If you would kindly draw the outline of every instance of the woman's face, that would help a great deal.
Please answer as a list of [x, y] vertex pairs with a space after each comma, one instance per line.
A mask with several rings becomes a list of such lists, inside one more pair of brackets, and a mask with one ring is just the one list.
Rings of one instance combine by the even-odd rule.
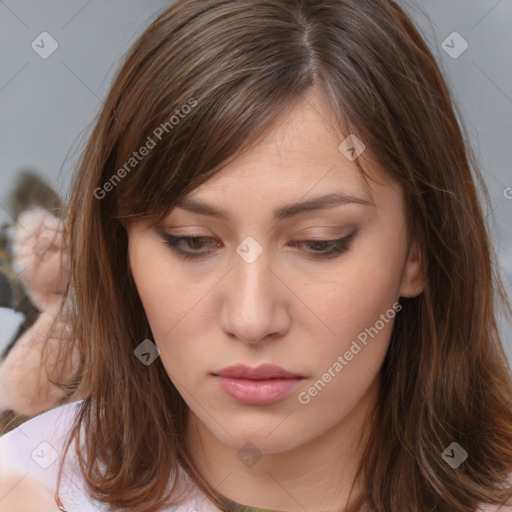
[[[400, 314], [399, 296], [412, 297], [423, 291], [415, 243], [408, 252], [405, 212], [401, 190], [378, 172], [374, 174], [382, 185], [370, 181], [373, 199], [367, 195], [350, 150], [339, 149], [341, 141], [335, 136], [330, 111], [313, 89], [306, 100], [269, 133], [262, 142], [236, 159], [188, 196], [189, 204], [176, 207], [157, 228], [148, 229], [142, 220], [128, 226], [130, 267], [164, 367], [190, 409], [192, 424], [222, 445], [237, 450], [252, 442], [261, 453], [278, 453], [305, 445], [346, 423], [376, 393], [377, 377], [387, 350], [395, 316]], [[241, 365], [253, 369], [272, 364], [289, 373], [283, 377], [277, 370], [251, 375], [225, 369]], [[362, 200], [355, 202], [320, 202], [319, 197], [349, 195]], [[205, 237], [201, 239], [167, 244], [165, 237]], [[223, 212], [223, 217], [208, 214], [207, 207]], [[337, 245], [321, 242], [348, 238]]]

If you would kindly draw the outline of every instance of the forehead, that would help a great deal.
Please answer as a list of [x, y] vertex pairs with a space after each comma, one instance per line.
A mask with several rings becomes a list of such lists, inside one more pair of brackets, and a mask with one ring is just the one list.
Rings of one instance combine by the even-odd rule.
[[[372, 184], [369, 188], [355, 162], [347, 158], [346, 145], [343, 138], [351, 134], [340, 135], [330, 109], [321, 95], [314, 89], [262, 136], [259, 141], [193, 191], [178, 204], [178, 208], [185, 203], [193, 207], [188, 210], [206, 214], [207, 207], [201, 211], [200, 202], [223, 205], [223, 210], [244, 206], [251, 211], [278, 209], [284, 215], [285, 211], [278, 206], [293, 202], [310, 200], [321, 195], [335, 194], [350, 196], [354, 200], [352, 204], [369, 204], [387, 199], [383, 195], [387, 194], [391, 200], [396, 200], [396, 188], [367, 156], [364, 151], [358, 158], [365, 158], [365, 169], [371, 177], [375, 177], [384, 185], [378, 189]], [[354, 144], [354, 139], [350, 137], [349, 142]], [[191, 205], [191, 198], [196, 204]]]

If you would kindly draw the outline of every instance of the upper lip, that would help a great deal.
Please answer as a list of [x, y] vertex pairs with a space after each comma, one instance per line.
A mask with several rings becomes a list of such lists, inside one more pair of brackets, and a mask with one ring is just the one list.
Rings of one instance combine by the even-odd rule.
[[299, 378], [303, 376], [290, 372], [278, 366], [269, 364], [264, 364], [254, 368], [243, 365], [235, 365], [227, 367], [218, 372], [214, 372], [214, 375], [224, 377], [241, 378], [257, 380], [276, 378]]

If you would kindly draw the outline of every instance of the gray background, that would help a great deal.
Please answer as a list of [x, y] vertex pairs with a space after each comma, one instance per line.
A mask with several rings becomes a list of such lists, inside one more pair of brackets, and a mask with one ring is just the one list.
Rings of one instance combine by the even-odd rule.
[[[0, 0], [0, 223], [12, 220], [6, 206], [6, 198], [20, 169], [34, 169], [65, 198], [76, 162], [120, 60], [133, 42], [159, 13], [172, 2], [159, 0]], [[498, 251], [502, 274], [508, 293], [512, 298], [512, 188], [512, 141], [512, 30], [512, 0], [408, 0], [405, 6], [419, 26], [434, 52], [463, 115], [491, 195], [492, 209], [486, 211], [493, 241]], [[30, 45], [42, 32], [49, 32], [60, 46], [49, 58], [43, 60]], [[10, 311], [0, 309], [0, 350], [15, 331], [21, 319]], [[512, 319], [499, 316], [506, 351], [512, 362]], [[452, 51], [461, 49], [460, 41], [450, 36], [455, 31], [468, 43], [468, 49], [454, 59], [443, 49], [447, 44], [454, 47]]]

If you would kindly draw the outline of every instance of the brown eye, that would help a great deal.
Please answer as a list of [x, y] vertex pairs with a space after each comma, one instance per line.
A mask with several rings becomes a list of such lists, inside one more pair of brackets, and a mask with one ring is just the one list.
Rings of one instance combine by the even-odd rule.
[[[175, 236], [164, 233], [162, 233], [165, 242], [173, 251], [186, 258], [195, 258], [203, 256], [209, 252], [199, 252], [200, 249], [204, 247], [205, 243], [211, 240], [215, 240], [211, 237], [193, 237]], [[182, 249], [184, 244], [185, 249]], [[216, 242], [214, 245], [218, 245]], [[189, 250], [186, 250], [187, 246]]]
[[309, 240], [296, 242], [292, 245], [306, 245], [311, 249], [310, 254], [315, 258], [332, 258], [348, 250], [351, 240], [355, 237], [356, 231], [346, 237], [334, 240]]

